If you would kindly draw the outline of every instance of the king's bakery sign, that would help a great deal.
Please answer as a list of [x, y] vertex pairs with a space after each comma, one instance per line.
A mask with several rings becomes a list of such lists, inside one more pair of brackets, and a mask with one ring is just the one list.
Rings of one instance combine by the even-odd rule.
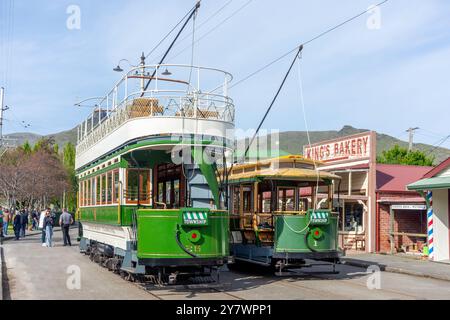
[[366, 133], [360, 134], [314, 144], [310, 146], [306, 144], [303, 148], [303, 155], [307, 158], [328, 163], [338, 161], [353, 160], [366, 159], [370, 158], [372, 133], [370, 131]]

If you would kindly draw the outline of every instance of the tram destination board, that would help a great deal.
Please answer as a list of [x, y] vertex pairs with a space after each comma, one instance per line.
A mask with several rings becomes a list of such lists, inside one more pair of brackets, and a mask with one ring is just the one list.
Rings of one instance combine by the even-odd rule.
[[329, 223], [329, 212], [327, 211], [317, 211], [310, 210], [309, 214], [310, 218], [310, 221], [311, 225], [325, 225]]
[[208, 222], [209, 210], [205, 209], [199, 209], [195, 210], [183, 210], [182, 215], [182, 221], [183, 225], [190, 226], [207, 226]]

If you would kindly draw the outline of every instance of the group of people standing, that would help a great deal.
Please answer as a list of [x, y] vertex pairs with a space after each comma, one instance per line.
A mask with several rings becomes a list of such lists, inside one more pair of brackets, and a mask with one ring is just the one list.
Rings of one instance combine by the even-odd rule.
[[[48, 208], [41, 212], [34, 210], [30, 211], [26, 209], [22, 209], [14, 215], [7, 209], [3, 209], [0, 205], [0, 236], [3, 237], [8, 235], [8, 228], [10, 223], [12, 223], [16, 241], [24, 237], [28, 226], [28, 230], [42, 230], [41, 242], [44, 247], [53, 247], [53, 229], [55, 222], [56, 215]], [[64, 208], [59, 219], [59, 224], [61, 227], [63, 235], [64, 246], [71, 246], [71, 242], [69, 232], [70, 225], [74, 222], [72, 215]]]

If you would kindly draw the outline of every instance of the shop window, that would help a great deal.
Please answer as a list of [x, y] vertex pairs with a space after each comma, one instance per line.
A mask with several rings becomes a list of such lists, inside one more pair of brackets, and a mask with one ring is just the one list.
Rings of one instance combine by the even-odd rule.
[[295, 211], [295, 197], [296, 199], [295, 192], [295, 188], [279, 188], [278, 191], [278, 211]]
[[354, 202], [345, 202], [344, 209], [344, 218], [343, 216], [344, 231], [349, 232], [354, 232], [359, 233], [363, 232], [363, 213], [364, 209], [362, 204]]

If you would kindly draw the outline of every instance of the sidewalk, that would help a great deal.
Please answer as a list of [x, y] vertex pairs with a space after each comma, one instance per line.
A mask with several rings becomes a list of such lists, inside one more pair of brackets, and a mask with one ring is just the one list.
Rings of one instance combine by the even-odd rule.
[[377, 265], [383, 271], [395, 273], [399, 273], [442, 280], [450, 281], [450, 264], [433, 262], [426, 260], [420, 260], [415, 258], [392, 255], [374, 254], [357, 254], [351, 255], [342, 258], [342, 263], [349, 265], [366, 268], [372, 265]]

